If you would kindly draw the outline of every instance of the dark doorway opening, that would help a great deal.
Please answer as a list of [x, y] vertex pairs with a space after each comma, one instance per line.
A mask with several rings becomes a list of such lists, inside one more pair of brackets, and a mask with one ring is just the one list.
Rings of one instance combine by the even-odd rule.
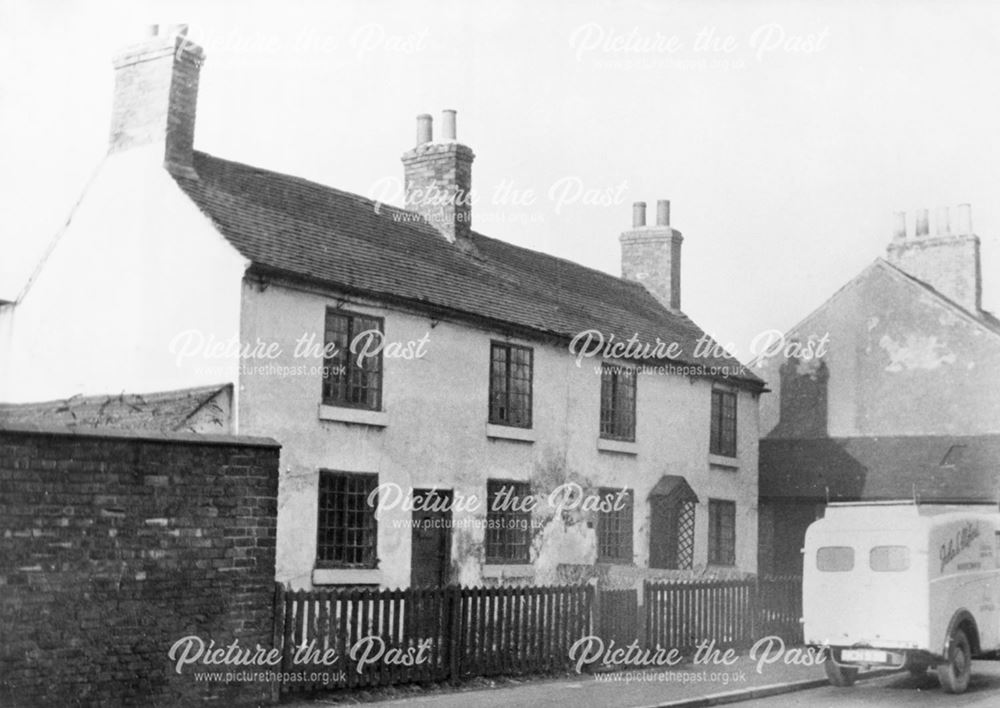
[[417, 489], [414, 493], [414, 509], [412, 513], [413, 525], [411, 539], [411, 587], [436, 587], [448, 584], [450, 577], [451, 566], [450, 557], [452, 516], [451, 509], [453, 493], [449, 490], [439, 490]]

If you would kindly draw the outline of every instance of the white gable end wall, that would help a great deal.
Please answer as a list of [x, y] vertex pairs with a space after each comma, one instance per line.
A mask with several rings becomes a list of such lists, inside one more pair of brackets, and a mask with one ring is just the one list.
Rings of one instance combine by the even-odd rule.
[[233, 358], [177, 357], [182, 334], [189, 331], [187, 342], [212, 339], [222, 342], [238, 337], [241, 282], [247, 262], [216, 230], [162, 166], [162, 145], [156, 144], [107, 157], [56, 243], [18, 303], [4, 317], [0, 333], [0, 400], [14, 402], [125, 391], [138, 393], [236, 381], [238, 362]]

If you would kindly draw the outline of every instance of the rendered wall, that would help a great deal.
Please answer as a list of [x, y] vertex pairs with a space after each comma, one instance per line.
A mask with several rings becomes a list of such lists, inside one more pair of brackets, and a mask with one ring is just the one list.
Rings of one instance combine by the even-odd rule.
[[[244, 367], [239, 396], [240, 433], [273, 435], [282, 445], [277, 578], [297, 588], [310, 587], [315, 556], [319, 469], [377, 473], [380, 483], [396, 483], [403, 489], [436, 487], [484, 499], [487, 478], [531, 481], [533, 492], [548, 492], [564, 482], [576, 482], [590, 492], [601, 486], [633, 488], [635, 496], [634, 537], [635, 565], [648, 564], [649, 491], [664, 474], [684, 475], [700, 499], [696, 514], [695, 567], [704, 568], [707, 558], [709, 497], [737, 501], [737, 571], [756, 570], [757, 488], [757, 398], [744, 391], [738, 395], [738, 469], [712, 468], [709, 463], [710, 381], [675, 375], [639, 376], [635, 455], [598, 451], [600, 387], [599, 360], [585, 360], [579, 368], [564, 346], [512, 339], [534, 347], [534, 443], [487, 437], [489, 340], [504, 337], [468, 326], [356, 303], [346, 303], [345, 309], [385, 316], [386, 341], [414, 342], [427, 335], [426, 355], [418, 360], [384, 359], [384, 401], [385, 427], [321, 420], [319, 359], [294, 359], [295, 340], [310, 332], [322, 344], [325, 307], [339, 304], [336, 298], [272, 284], [265, 289], [245, 283], [242, 339], [277, 340], [283, 352], [281, 358], [251, 363], [285, 367], [283, 371]], [[528, 579], [538, 583], [558, 581], [560, 564], [593, 564], [595, 557], [595, 519], [593, 514], [553, 514], [546, 503], [535, 514], [534, 569]], [[410, 579], [410, 512], [388, 509], [378, 528], [379, 573], [367, 579], [387, 587], [408, 586]], [[478, 513], [455, 513], [452, 543], [453, 581], [469, 585], [497, 579], [483, 577], [484, 500]]]

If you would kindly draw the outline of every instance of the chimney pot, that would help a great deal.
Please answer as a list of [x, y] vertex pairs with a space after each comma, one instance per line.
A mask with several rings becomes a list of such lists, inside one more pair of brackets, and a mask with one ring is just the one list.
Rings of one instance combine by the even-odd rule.
[[681, 250], [683, 238], [682, 234], [669, 226], [669, 201], [657, 200], [657, 222], [655, 228], [646, 229], [646, 202], [633, 202], [633, 229], [620, 235], [622, 278], [641, 284], [666, 308], [680, 312], [681, 302]]
[[973, 233], [971, 221], [971, 205], [966, 202], [957, 206], [956, 210], [955, 225], [955, 233], [958, 235], [970, 235]]
[[633, 202], [633, 228], [645, 227], [646, 223], [646, 202]]
[[455, 111], [448, 110], [443, 113], [443, 140], [433, 143], [431, 115], [418, 115], [417, 130], [417, 147], [402, 155], [404, 171], [405, 207], [418, 213], [450, 243], [471, 245], [472, 166], [475, 156], [470, 148], [455, 141]]
[[442, 141], [453, 141], [457, 140], [456, 125], [456, 121], [457, 111], [453, 109], [447, 109], [442, 111]]
[[950, 235], [949, 207], [940, 207], [936, 209], [935, 217], [936, 235], [941, 236]]
[[670, 226], [670, 200], [658, 200], [657, 205], [657, 226]]
[[902, 240], [906, 238], [907, 229], [906, 228], [906, 213], [903, 211], [898, 211], [893, 213], [893, 238], [897, 240]]
[[961, 204], [954, 211], [955, 227], [951, 229], [949, 223], [950, 214], [948, 208], [936, 208], [935, 213], [936, 229], [934, 238], [928, 238], [928, 211], [923, 209], [916, 211], [916, 239], [901, 240], [895, 239], [889, 243], [887, 250], [888, 262], [933, 288], [942, 295], [974, 315], [980, 314], [982, 302], [982, 285], [980, 241], [971, 231], [971, 210], [968, 204]]
[[422, 114], [417, 116], [417, 137], [416, 144], [419, 146], [432, 141], [432, 116], [428, 114]]

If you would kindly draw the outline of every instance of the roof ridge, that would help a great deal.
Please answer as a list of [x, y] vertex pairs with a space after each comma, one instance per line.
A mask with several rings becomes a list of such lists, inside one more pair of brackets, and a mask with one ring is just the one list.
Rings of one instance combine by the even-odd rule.
[[577, 262], [565, 257], [533, 249], [483, 234], [477, 231], [472, 231], [474, 236], [500, 244], [504, 247], [538, 255], [599, 276], [613, 281], [629, 288], [639, 288], [648, 293], [645, 287], [641, 284]]
[[[358, 200], [363, 203], [378, 208], [387, 208], [398, 213], [422, 217], [421, 213], [385, 202], [375, 200], [360, 194], [328, 185], [303, 177], [281, 172], [218, 156], [202, 151], [195, 150], [195, 155], [220, 162], [252, 170], [263, 175], [273, 175], [286, 179], [323, 191], [327, 191]], [[618, 284], [627, 289], [637, 289], [645, 293], [649, 292], [642, 284], [577, 262], [566, 257], [516, 244], [473, 230], [472, 235], [498, 244], [507, 248], [546, 258], [609, 280]], [[659, 305], [668, 314], [683, 314], [682, 311], [673, 312]]]
[[[864, 275], [877, 266], [882, 259], [878, 257], [859, 272], [838, 288], [828, 297], [811, 310], [783, 333], [787, 337], [792, 337], [823, 309], [839, 298], [858, 282]], [[758, 367], [768, 356], [764, 352], [757, 356], [747, 365], [751, 368]]]
[[[989, 311], [981, 310], [982, 316], [977, 316], [941, 293], [925, 282], [911, 275], [879, 255], [873, 261], [835, 291], [825, 300], [803, 317], [785, 332], [785, 336], [793, 336], [811, 320], [817, 314], [855, 285], [858, 281], [874, 268], [881, 268], [892, 276], [897, 277], [903, 282], [917, 286], [933, 295], [942, 302], [970, 320], [992, 333], [1000, 336], [1000, 322]], [[756, 368], [765, 357], [762, 353], [747, 365], [751, 368]]]
[[[301, 185], [325, 192], [332, 192], [342, 196], [351, 198], [372, 206], [377, 213], [378, 209], [388, 208], [393, 211], [422, 218], [420, 213], [386, 202], [382, 202], [360, 194], [342, 189], [304, 177], [254, 165], [248, 163], [221, 157], [202, 151], [194, 150], [195, 158], [199, 157], [254, 171], [264, 176], [274, 176], [293, 181]], [[183, 176], [178, 179], [185, 179]]]

